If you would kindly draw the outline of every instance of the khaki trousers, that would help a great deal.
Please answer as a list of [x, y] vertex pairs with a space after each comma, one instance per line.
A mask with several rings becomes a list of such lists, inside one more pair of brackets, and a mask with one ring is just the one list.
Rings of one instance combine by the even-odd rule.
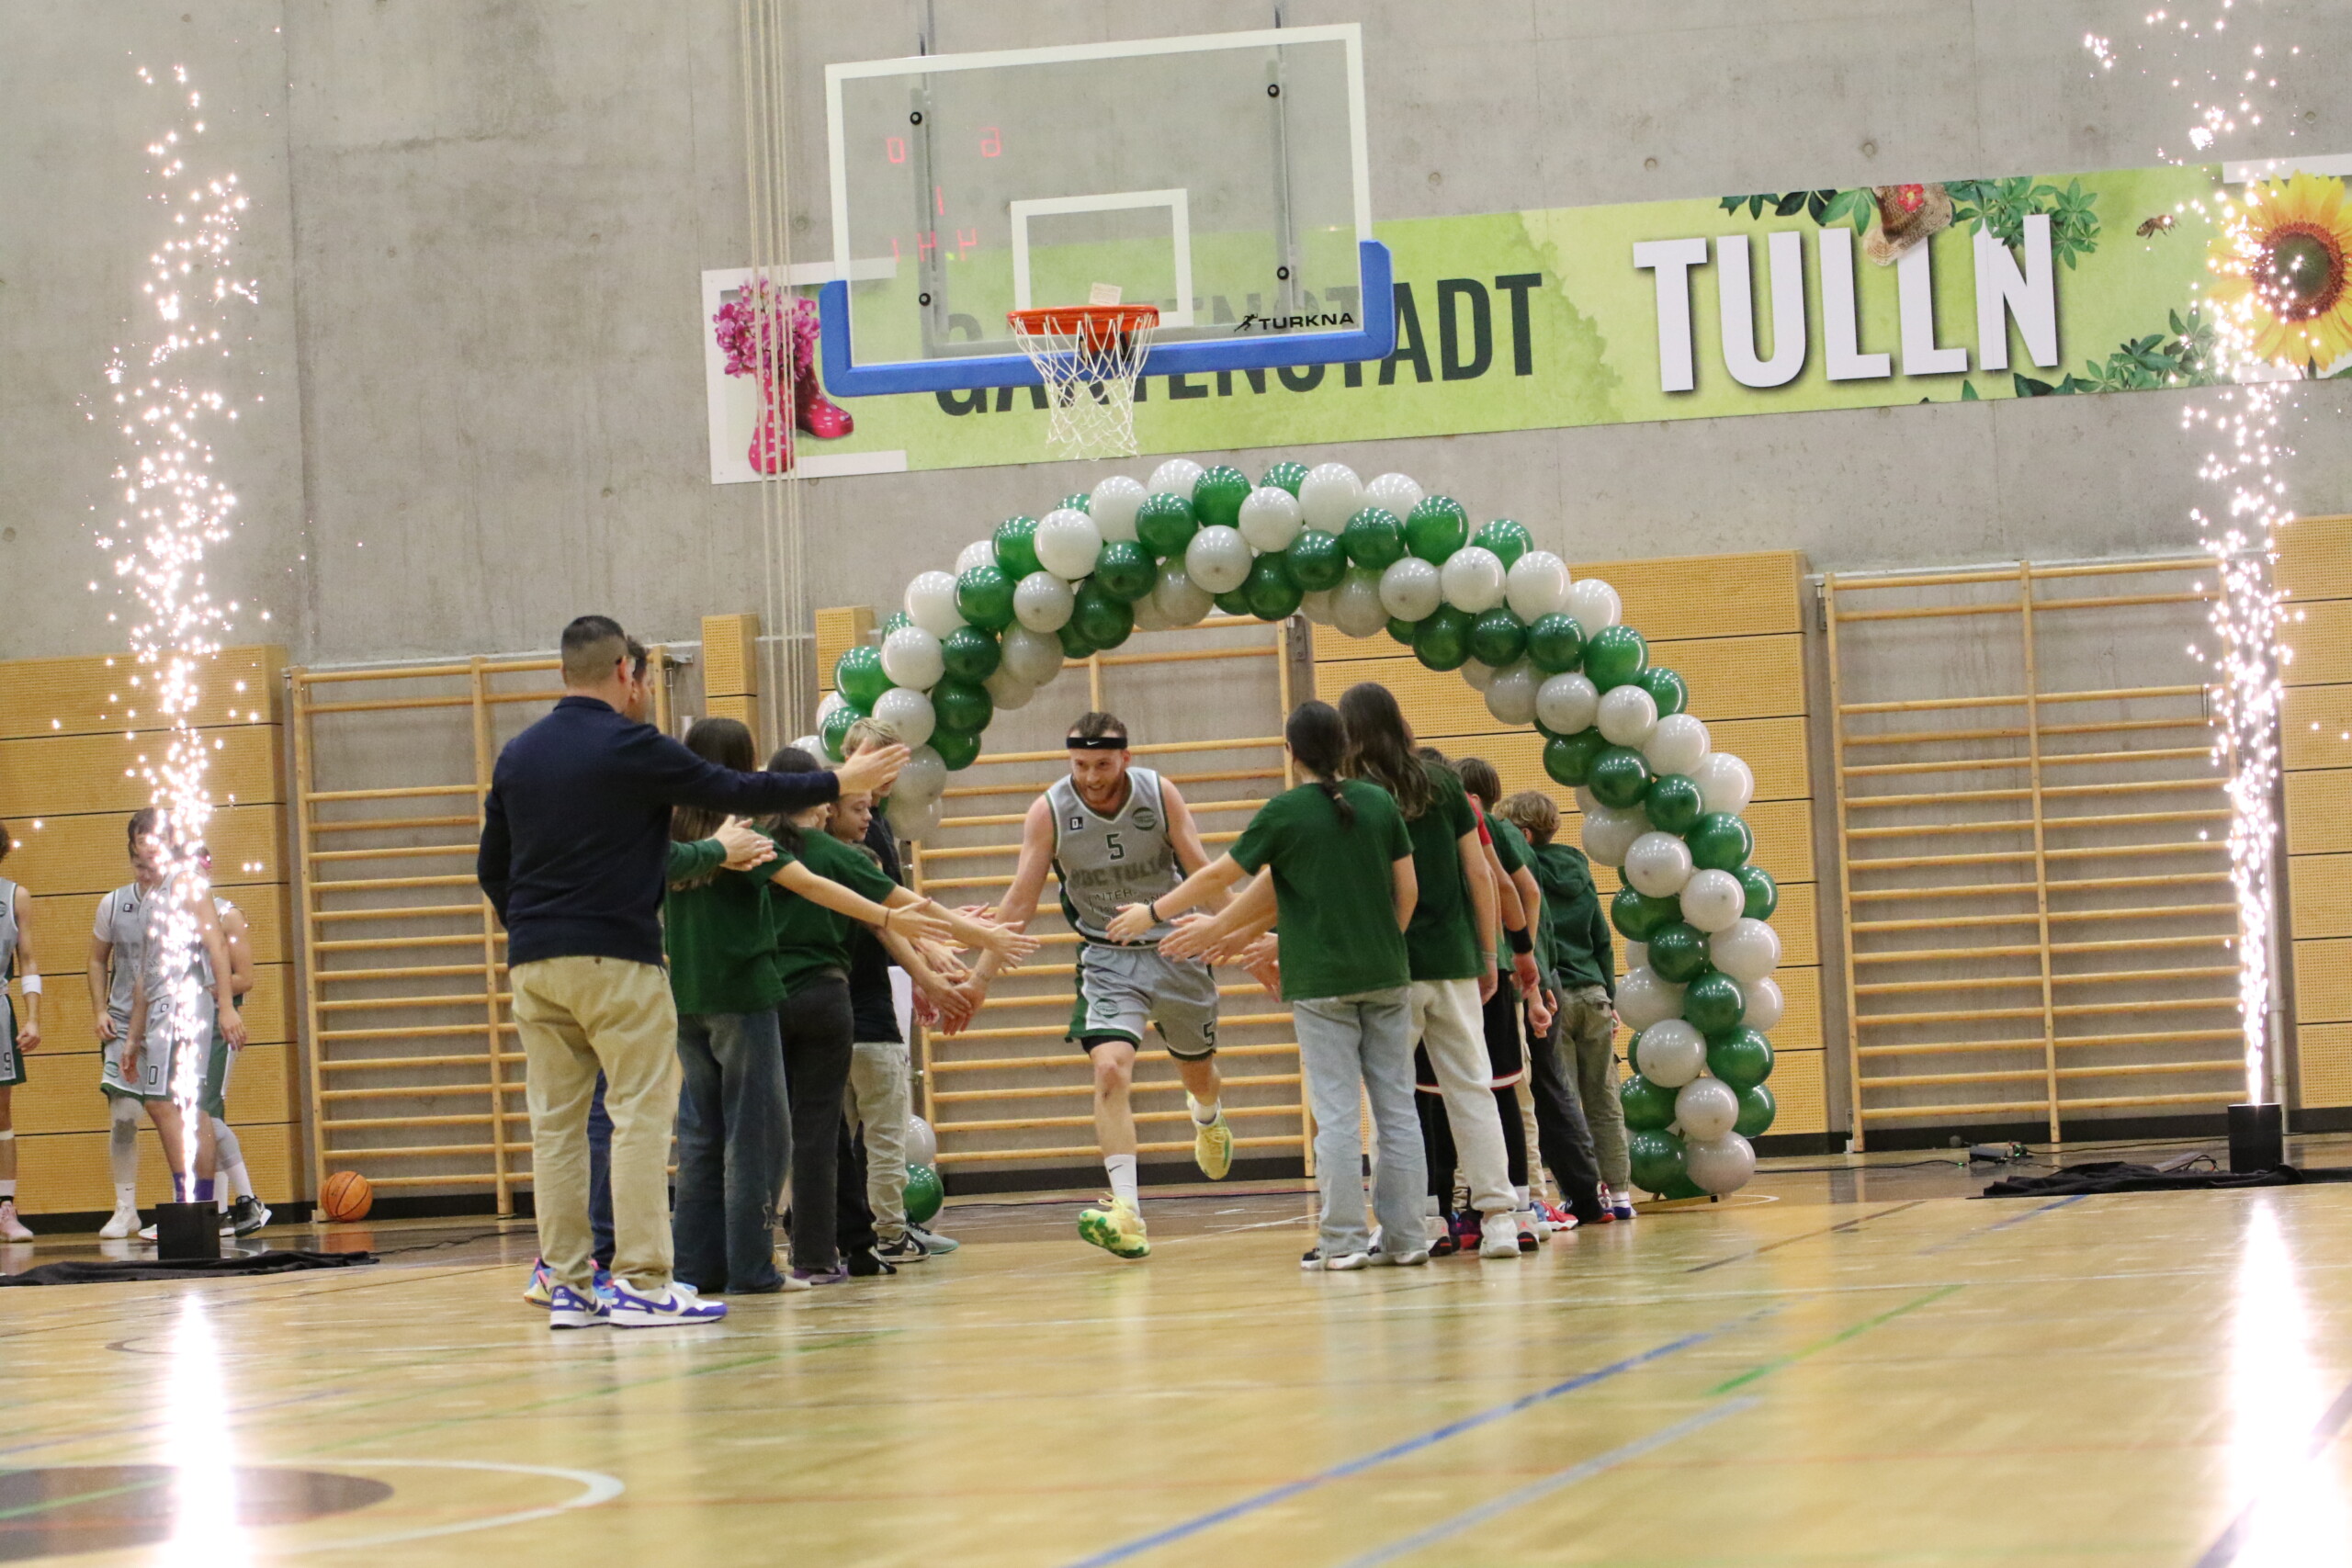
[[1411, 982], [1410, 1023], [1436, 1074], [1463, 1175], [1470, 1190], [1471, 1206], [1485, 1215], [1510, 1214], [1519, 1206], [1510, 1181], [1498, 1106], [1491, 1084], [1492, 1067], [1485, 1042], [1483, 1010], [1476, 979]]
[[903, 1199], [908, 1179], [906, 1148], [910, 1130], [911, 1104], [909, 1047], [903, 1043], [885, 1042], [854, 1043], [843, 1109], [852, 1125], [864, 1131], [866, 1160], [866, 1199], [877, 1237], [885, 1243], [903, 1237], [908, 1224]]
[[613, 1134], [610, 1179], [616, 1232], [615, 1274], [642, 1291], [660, 1292], [671, 1281], [673, 1258], [667, 1179], [669, 1147], [678, 1106], [677, 1024], [667, 973], [662, 966], [606, 957], [568, 956], [526, 963], [512, 970], [513, 1010], [525, 1050], [533, 1140], [534, 1204], [541, 1253], [558, 1281], [589, 1296], [594, 1280], [586, 1124], [597, 1073], [604, 1072]]

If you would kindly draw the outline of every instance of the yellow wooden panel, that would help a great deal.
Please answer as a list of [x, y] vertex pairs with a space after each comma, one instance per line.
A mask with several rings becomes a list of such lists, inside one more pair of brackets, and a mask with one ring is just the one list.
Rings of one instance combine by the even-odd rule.
[[2293, 601], [2352, 598], [2352, 515], [2297, 519], [2278, 536], [2278, 559], [2274, 569], [2274, 580], [2288, 591]]
[[[95, 1049], [95, 1035], [86, 983], [78, 971], [66, 971], [47, 985], [43, 993], [43, 1058], [54, 1051]], [[246, 1022], [249, 1038], [257, 1043], [293, 1040], [292, 966], [282, 964], [256, 964], [254, 988], [242, 999], [240, 1010]]]
[[1768, 1082], [1777, 1103], [1777, 1114], [1768, 1134], [1820, 1134], [1827, 1131], [1826, 1051], [1776, 1051], [1772, 1074]]
[[749, 694], [707, 696], [705, 703], [706, 716], [732, 718], [743, 724], [752, 732], [755, 751], [764, 750], [760, 739], [760, 701], [756, 695]]
[[2334, 599], [2295, 606], [2281, 637], [2291, 656], [2281, 674], [2287, 684], [2299, 686], [2352, 682], [2352, 600]]
[[2352, 939], [2297, 940], [2293, 945], [2295, 1003], [2297, 1023], [2352, 1021]]
[[877, 621], [871, 606], [859, 605], [820, 609], [816, 615], [816, 653], [819, 685], [821, 691], [832, 691], [832, 671], [837, 660], [849, 648], [871, 640]]
[[[126, 654], [0, 662], [0, 739], [158, 728], [152, 691], [133, 659]], [[284, 649], [274, 646], [227, 648], [207, 665], [199, 679], [201, 699], [194, 717], [206, 726], [247, 722], [258, 711], [263, 722], [278, 723]]]
[[[61, 736], [0, 741], [0, 818], [20, 825], [25, 818], [94, 813], [129, 814], [149, 805], [153, 785], [141, 775], [142, 759], [161, 763], [168, 739], [163, 734], [149, 732], [128, 737], [119, 734]], [[284, 800], [279, 727], [263, 722], [203, 731], [209, 755], [209, 785], [212, 798], [222, 804], [261, 804]]]
[[[32, 897], [30, 925], [36, 952], [44, 974], [66, 976], [66, 983], [75, 983], [85, 964], [99, 893], [69, 893]], [[247, 919], [247, 940], [255, 964], [285, 963], [290, 956], [287, 888], [278, 884], [254, 884], [220, 889]]]
[[[129, 880], [126, 850], [126, 815], [110, 814], [46, 818], [38, 829], [14, 824], [19, 843], [6, 867], [10, 876], [44, 895], [105, 892]], [[283, 881], [284, 829], [280, 807], [273, 805], [227, 807], [215, 811], [207, 836], [213, 857], [213, 879], [233, 901], [240, 897], [232, 887]]]
[[[1317, 662], [1390, 657], [1399, 653], [1400, 646], [1382, 631], [1364, 638], [1352, 637], [1329, 626], [1312, 623], [1312, 653]], [[1341, 688], [1350, 682], [1342, 680]]]
[[2281, 712], [2282, 764], [2289, 771], [2352, 767], [2352, 685], [2290, 686], [2284, 692]]
[[1623, 601], [1623, 620], [1654, 639], [1802, 632], [1804, 559], [1797, 551], [1768, 551], [1744, 554], [1571, 564], [1574, 577], [1597, 577], [1615, 586]]
[[[760, 686], [756, 642], [760, 628], [759, 615], [752, 614], [704, 616], [702, 622], [704, 687], [707, 695], [738, 695], [758, 693]], [[830, 664], [825, 665], [826, 678], [830, 680]]]
[[2329, 770], [2289, 774], [2284, 779], [2286, 845], [2290, 854], [2305, 855], [2352, 851], [2352, 770]]
[[[110, 1212], [113, 1202], [106, 1132], [86, 1132], [23, 1136], [19, 1141], [19, 1208], [28, 1214], [96, 1213]], [[304, 1196], [296, 1155], [300, 1145], [296, 1128], [290, 1123], [239, 1125], [233, 1122], [249, 1171], [263, 1201], [275, 1205]], [[149, 1207], [169, 1199], [168, 1169], [155, 1134], [142, 1127], [139, 1189], [141, 1206]]]
[[2301, 1024], [2297, 1030], [2301, 1103], [2307, 1107], [2352, 1107], [2352, 1022], [2314, 1025]]
[[[105, 1131], [111, 1111], [99, 1087], [101, 1056], [94, 1048], [54, 1052], [46, 1044], [28, 1059], [28, 1082], [14, 1090], [13, 1111], [18, 1130], [25, 1134]], [[252, 1044], [241, 1053], [230, 1077], [228, 1106], [231, 1125], [298, 1120], [291, 1068], [293, 1046], [282, 1043]], [[88, 1043], [87, 1035], [76, 1036], [76, 1045]]]
[[2291, 931], [2297, 938], [2352, 937], [2352, 854], [2291, 856], [2289, 864]]
[[1781, 887], [1779, 907], [1770, 921], [1781, 941], [1781, 962], [1784, 966], [1815, 966], [1820, 963], [1816, 913], [1818, 883], [1793, 883]]

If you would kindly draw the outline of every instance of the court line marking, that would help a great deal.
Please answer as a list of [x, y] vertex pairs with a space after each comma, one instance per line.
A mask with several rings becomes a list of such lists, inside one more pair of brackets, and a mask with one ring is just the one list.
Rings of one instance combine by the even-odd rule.
[[2083, 1201], [2093, 1194], [2078, 1193], [2052, 1201], [2020, 1214], [2017, 1214], [1922, 1249], [1916, 1256], [1928, 1256], [1950, 1250], [1992, 1234], [2026, 1223], [2045, 1213]]
[[1333, 1483], [1353, 1477], [1394, 1459], [1400, 1458], [1642, 1367], [1677, 1352], [1734, 1332], [1782, 1309], [1776, 1303], [1687, 1335], [1639, 1353], [1369, 1452], [1315, 1473], [1265, 1490], [1230, 1505], [1076, 1561], [1069, 1568], [1105, 1568]]
[[1816, 1342], [1759, 1364], [1708, 1390], [1710, 1395], [1725, 1394], [1814, 1355], [1850, 1340], [1881, 1325], [1930, 1304], [1965, 1288], [1964, 1283], [1955, 1282], [1933, 1291], [1912, 1301], [1876, 1314]]
[[383, 1467], [454, 1469], [548, 1476], [574, 1482], [584, 1488], [579, 1495], [558, 1504], [481, 1519], [394, 1532], [356, 1540], [311, 1543], [277, 1549], [275, 1555], [293, 1555], [377, 1547], [499, 1528], [538, 1520], [573, 1510], [595, 1506], [621, 1495], [626, 1487], [618, 1478], [601, 1472], [507, 1462], [447, 1460], [443, 1461], [361, 1458], [340, 1461], [355, 1468]]
[[1905, 1201], [1874, 1213], [1816, 1230], [1802, 1234], [1684, 1269], [1685, 1273], [1703, 1272], [1815, 1237], [1853, 1230], [1869, 1222], [1920, 1206], [1930, 1200], [1922, 1199]]
[[1757, 1397], [1729, 1401], [1513, 1490], [1410, 1535], [1348, 1561], [1340, 1568], [1376, 1568], [1483, 1524], [1540, 1498], [1609, 1472], [1761, 1403]]
[[[2195, 1563], [2194, 1568], [2228, 1568], [2246, 1547], [2259, 1509], [2278, 1493], [2281, 1483], [2300, 1480], [2292, 1474], [2275, 1477], [2248, 1501]], [[2298, 1469], [2310, 1465], [2328, 1448], [2352, 1420], [2352, 1383], [2347, 1383], [2311, 1428]]]

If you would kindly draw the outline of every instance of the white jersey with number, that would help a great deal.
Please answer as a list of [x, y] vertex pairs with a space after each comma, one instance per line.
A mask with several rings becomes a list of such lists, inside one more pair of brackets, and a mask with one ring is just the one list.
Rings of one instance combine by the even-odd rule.
[[[1107, 816], [1095, 812], [1080, 795], [1073, 781], [1066, 775], [1049, 786], [1046, 795], [1055, 818], [1054, 869], [1058, 879], [1063, 913], [1074, 929], [1090, 942], [1108, 942], [1107, 926], [1122, 906], [1149, 901], [1172, 890], [1184, 879], [1169, 830], [1159, 775], [1150, 768], [1132, 767], [1126, 772], [1127, 795], [1120, 809]], [[1174, 928], [1166, 922], [1155, 926], [1144, 941], [1154, 944]]]

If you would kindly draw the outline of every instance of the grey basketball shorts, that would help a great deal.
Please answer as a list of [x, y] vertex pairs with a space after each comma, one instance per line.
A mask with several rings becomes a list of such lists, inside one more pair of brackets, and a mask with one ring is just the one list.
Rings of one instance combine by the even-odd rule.
[[1213, 1056], [1216, 1043], [1217, 988], [1212, 970], [1199, 961], [1169, 959], [1151, 947], [1122, 948], [1084, 943], [1079, 948], [1075, 1005], [1069, 1037], [1084, 1046], [1102, 1039], [1122, 1039], [1140, 1047], [1147, 1021], [1156, 1027], [1172, 1056], [1193, 1061]]

